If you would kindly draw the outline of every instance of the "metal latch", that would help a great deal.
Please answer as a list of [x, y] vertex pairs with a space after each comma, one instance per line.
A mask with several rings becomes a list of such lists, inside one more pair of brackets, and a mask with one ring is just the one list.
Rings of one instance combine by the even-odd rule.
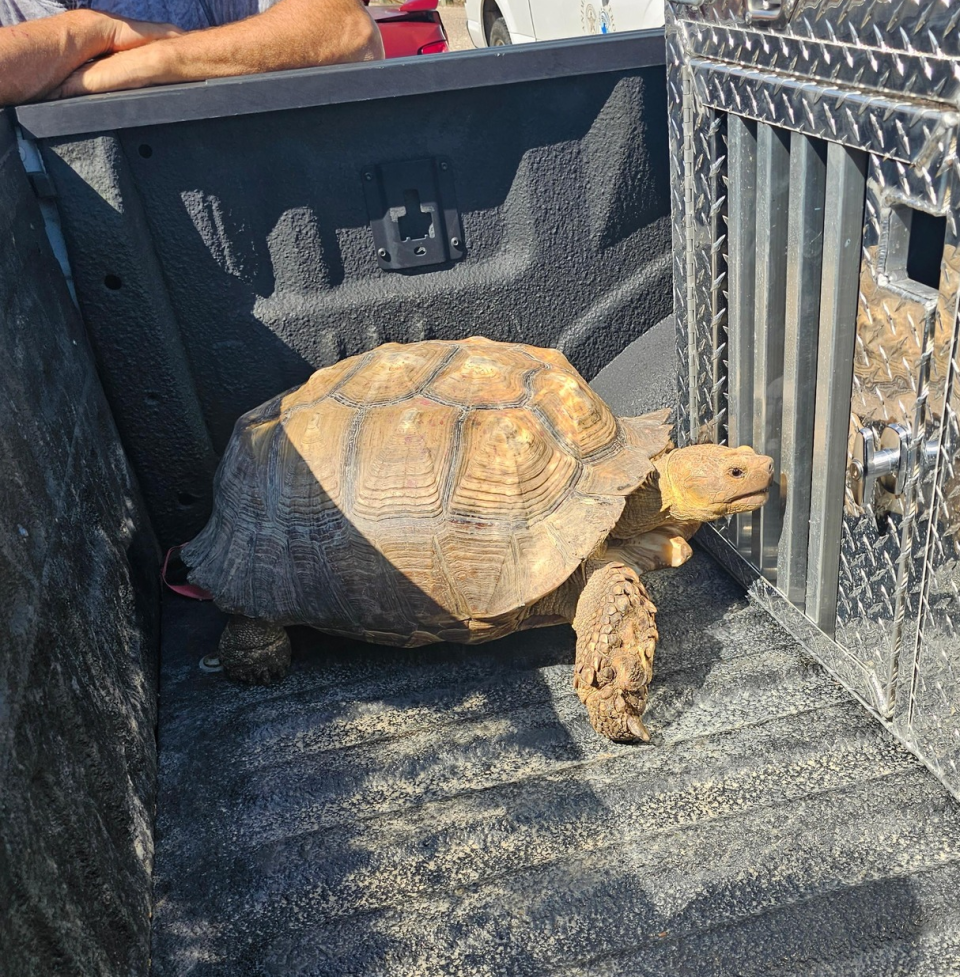
[[747, 7], [747, 19], [751, 21], [775, 21], [788, 19], [794, 6], [795, 0], [748, 0]]
[[[897, 496], [903, 493], [909, 473], [915, 460], [916, 448], [912, 446], [912, 433], [909, 428], [898, 423], [890, 423], [885, 426], [879, 434], [871, 427], [863, 427], [855, 435], [851, 460], [848, 471], [851, 490], [855, 502], [860, 508], [873, 507], [878, 483], [884, 491], [893, 496]], [[936, 456], [939, 444], [935, 439], [921, 445], [926, 462]]]

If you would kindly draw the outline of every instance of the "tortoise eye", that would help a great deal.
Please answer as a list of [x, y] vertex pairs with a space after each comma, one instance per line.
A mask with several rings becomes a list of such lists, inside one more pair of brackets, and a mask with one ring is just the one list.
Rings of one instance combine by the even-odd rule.
[[744, 477], [746, 473], [744, 469], [740, 468], [733, 468], [728, 472], [731, 476], [738, 479]]

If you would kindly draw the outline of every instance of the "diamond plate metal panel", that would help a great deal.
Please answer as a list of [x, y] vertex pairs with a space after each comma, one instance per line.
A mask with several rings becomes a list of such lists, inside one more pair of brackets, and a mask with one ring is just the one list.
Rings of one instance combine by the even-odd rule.
[[[906, 622], [919, 621], [915, 632], [905, 632], [893, 729], [956, 792], [960, 795], [960, 418], [960, 324], [957, 311], [960, 304], [960, 222], [957, 218], [958, 180], [956, 155], [943, 203], [947, 226], [930, 363], [930, 405], [927, 433], [932, 435], [927, 442], [916, 494], [919, 503], [913, 555], [918, 567], [922, 566], [922, 584], [908, 589]], [[945, 388], [947, 401], [941, 412], [936, 399]]]
[[689, 356], [689, 313], [688, 306], [686, 182], [685, 177], [686, 142], [683, 51], [679, 43], [672, 11], [668, 8], [666, 12], [666, 78], [668, 103], [671, 107], [668, 117], [668, 134], [670, 151], [674, 310], [677, 323], [677, 362], [678, 394], [675, 433], [678, 444], [690, 443], [691, 417], [691, 397], [696, 395], [696, 386], [690, 383]]
[[682, 54], [669, 22], [667, 29], [668, 95], [679, 110], [670, 114], [670, 128], [673, 186], [675, 309], [678, 322], [678, 340], [680, 408], [677, 427], [681, 443], [726, 440], [725, 352], [726, 348], [725, 171], [725, 116], [697, 103], [691, 87], [690, 69], [681, 63]]
[[942, 151], [958, 121], [957, 113], [910, 103], [896, 98], [849, 89], [818, 85], [807, 81], [785, 77], [772, 72], [716, 63], [693, 56], [688, 64], [695, 82], [695, 93], [699, 104], [789, 129], [908, 163], [931, 164]]
[[[913, 48], [901, 49], [896, 58], [885, 57], [872, 45], [857, 46], [851, 36], [859, 31], [852, 27], [842, 43], [836, 37], [816, 38], [801, 19], [774, 34], [753, 29], [688, 22], [682, 24], [687, 48], [708, 59], [800, 78], [806, 83], [819, 82], [830, 84], [841, 81], [865, 90], [893, 95], [898, 98], [906, 91], [922, 92], [926, 98], [954, 103], [960, 93], [960, 83], [951, 60], [942, 53], [932, 57]], [[830, 21], [822, 18], [817, 24], [826, 36]], [[927, 8], [933, 12], [938, 4], [930, 3]]]
[[[763, 415], [752, 434], [772, 444], [782, 399], [783, 459], [781, 482], [789, 542], [772, 563], [768, 552], [777, 518], [718, 528], [722, 554], [767, 575], [758, 587], [769, 606], [849, 688], [956, 791], [960, 791], [960, 370], [957, 356], [960, 249], [956, 216], [958, 193], [957, 133], [960, 126], [960, 4], [906, 0], [718, 0], [702, 3], [667, 0], [668, 48], [678, 96], [670, 111], [685, 155], [677, 211], [678, 345], [686, 367], [681, 383], [688, 440], [721, 438], [728, 419], [732, 439], [747, 429], [746, 394]], [[787, 276], [782, 275], [772, 248], [744, 242], [764, 232], [743, 216], [754, 193], [757, 210], [775, 218], [784, 205], [763, 197], [763, 154], [750, 156], [772, 130], [792, 132]], [[839, 277], [826, 258], [838, 202], [848, 210], [846, 227], [850, 229], [855, 201], [835, 195], [837, 186], [862, 191], [866, 188], [856, 299], [849, 312], [821, 308], [850, 272], [846, 257]], [[862, 470], [851, 464], [844, 493], [840, 458], [852, 463], [855, 433], [889, 434], [891, 424], [903, 427], [891, 476], [857, 502]], [[815, 421], [811, 497], [790, 485], [798, 471], [808, 478], [811, 424], [798, 421], [801, 382], [817, 390], [815, 414], [825, 411], [820, 398], [831, 397], [829, 432]], [[766, 359], [783, 349], [782, 390]], [[786, 326], [778, 322], [781, 278], [787, 278]], [[778, 573], [784, 576], [794, 606], [774, 596]], [[819, 341], [816, 336], [817, 303], [810, 295], [822, 273]], [[860, 167], [861, 177], [844, 183], [842, 161]], [[846, 384], [850, 424], [835, 409]], [[819, 206], [826, 210], [822, 239], [816, 217], [804, 209]], [[824, 144], [837, 167], [823, 171]], [[822, 260], [808, 261], [810, 247], [822, 247]], [[803, 519], [810, 512], [810, 539], [803, 538]], [[729, 242], [721, 233], [724, 219], [732, 221]], [[818, 470], [818, 452], [833, 459]]]
[[928, 543], [922, 601], [922, 624], [917, 637], [913, 666], [908, 675], [910, 687], [905, 706], [896, 720], [897, 731], [943, 780], [956, 791], [960, 788], [960, 382], [960, 365], [954, 345], [952, 362], [951, 397], [944, 419], [943, 438], [937, 457], [937, 477]]
[[[715, 0], [711, 3], [688, 4], [675, 1], [671, 4], [688, 33], [719, 37], [722, 29], [743, 29], [755, 33], [762, 52], [756, 56], [766, 64], [781, 55], [776, 49], [790, 53], [791, 41], [798, 45], [819, 42], [842, 45], [844, 56], [824, 62], [823, 75], [856, 83], [862, 62], [860, 57], [886, 61], [884, 69], [876, 68], [880, 79], [888, 72], [893, 85], [898, 78], [905, 82], [915, 80], [904, 57], [933, 62], [960, 58], [960, 7], [950, 2], [919, 2], [908, 0], [782, 0], [774, 17], [758, 10], [756, 0]], [[808, 61], [798, 60], [793, 70], [800, 75]], [[730, 56], [730, 60], [746, 61], [745, 57]]]
[[708, 109], [701, 109], [693, 121], [692, 218], [688, 246], [693, 250], [693, 305], [691, 310], [690, 329], [695, 354], [693, 366], [700, 394], [696, 402], [696, 412], [691, 419], [691, 432], [697, 441], [721, 441], [725, 439], [726, 396], [724, 386], [725, 374], [724, 370], [726, 303], [723, 293], [726, 275], [724, 210], [726, 199], [723, 177], [725, 161], [724, 138], [725, 117]]
[[[865, 509], [856, 505], [849, 487], [845, 498], [836, 638], [865, 667], [870, 677], [870, 701], [884, 717], [893, 714], [901, 648], [915, 633], [918, 609], [910, 607], [909, 590], [918, 591], [924, 542], [915, 535], [918, 511], [928, 508], [916, 487], [929, 479], [930, 453], [924, 450], [943, 416], [949, 343], [954, 327], [949, 311], [956, 303], [955, 287], [939, 273], [940, 290], [911, 278], [908, 257], [911, 214], [921, 211], [940, 216], [948, 211], [953, 181], [953, 168], [945, 164], [953, 148], [945, 137], [941, 153], [921, 165], [906, 166], [894, 160], [870, 157], [851, 412], [851, 433], [868, 426], [877, 432], [893, 422], [913, 432], [912, 451], [903, 491], [892, 497], [881, 488]], [[936, 254], [939, 271], [943, 256]]]

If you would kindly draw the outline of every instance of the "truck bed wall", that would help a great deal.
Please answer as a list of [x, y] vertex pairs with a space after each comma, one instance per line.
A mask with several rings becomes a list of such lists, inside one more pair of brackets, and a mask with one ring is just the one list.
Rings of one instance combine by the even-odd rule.
[[[503, 64], [487, 52], [432, 62], [456, 83], [418, 94], [388, 97], [418, 65], [386, 64], [374, 70], [385, 97], [372, 97], [361, 89], [371, 75], [355, 68], [323, 75], [322, 98], [350, 82], [360, 94], [329, 104], [224, 116], [224, 103], [242, 113], [250, 82], [237, 80], [179, 94], [192, 119], [130, 128], [122, 115], [165, 119], [178, 109], [174, 93], [120, 96], [103, 107], [103, 126], [124, 122], [115, 130], [58, 137], [56, 128], [83, 108], [63, 105], [20, 110], [28, 126], [54, 132], [43, 140], [46, 163], [55, 183], [80, 303], [115, 416], [163, 544], [183, 543], [203, 527], [209, 512], [213, 472], [238, 415], [307, 378], [313, 370], [384, 342], [483, 335], [560, 347], [588, 378], [672, 308], [665, 79], [662, 65], [610, 68], [596, 51], [646, 50], [628, 37], [618, 47], [581, 41], [583, 68], [563, 74], [556, 61], [579, 51], [568, 44], [510, 53]], [[466, 248], [465, 260], [403, 272], [381, 271], [369, 223], [362, 173], [371, 166], [419, 159], [445, 160], [452, 172]], [[551, 77], [469, 86], [494, 64], [506, 75], [519, 55]], [[300, 77], [299, 105], [309, 101], [310, 73], [273, 76], [273, 89], [286, 92]], [[253, 83], [265, 87], [260, 108], [270, 105], [270, 78]], [[225, 84], [234, 84], [234, 102], [225, 97]]]
[[145, 974], [148, 965], [150, 879], [156, 764], [155, 742], [157, 609], [155, 542], [100, 385], [84, 330], [46, 239], [37, 203], [21, 165], [11, 123], [0, 111], [0, 360], [0, 398], [5, 408], [0, 437], [0, 781], [0, 972], [18, 976]]
[[[530, 50], [319, 70], [23, 107], [17, 119], [41, 146], [66, 238], [82, 319], [70, 301], [8, 125], [0, 131], [0, 232], [15, 245], [0, 251], [0, 300], [6, 356], [0, 377], [8, 412], [0, 477], [1, 585], [0, 753], [6, 802], [0, 840], [0, 936], [12, 974], [147, 974], [153, 807], [155, 784], [156, 534], [165, 545], [190, 539], [207, 519], [216, 464], [238, 414], [306, 379], [314, 369], [385, 342], [484, 335], [560, 347], [589, 378], [671, 309], [670, 205], [662, 38], [624, 38], [598, 44], [573, 41]], [[466, 253], [464, 261], [396, 274], [378, 268], [361, 175], [371, 164], [442, 157], [452, 170]]]

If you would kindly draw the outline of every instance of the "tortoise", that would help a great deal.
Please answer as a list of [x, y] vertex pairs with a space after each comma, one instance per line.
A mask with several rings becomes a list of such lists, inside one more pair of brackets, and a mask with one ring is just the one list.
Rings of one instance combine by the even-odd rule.
[[274, 398], [239, 418], [216, 475], [213, 514], [203, 531], [181, 551], [191, 581], [210, 591], [216, 604], [231, 615], [219, 644], [219, 659], [228, 677], [264, 684], [283, 677], [291, 661], [290, 644], [283, 626], [298, 624], [368, 642], [410, 647], [432, 642], [480, 643], [528, 628], [572, 622], [577, 638], [574, 686], [596, 731], [618, 742], [650, 739], [642, 720], [656, 643], [655, 608], [638, 576], [657, 567], [678, 566], [692, 555], [687, 541], [704, 521], [755, 509], [766, 500], [773, 462], [750, 449], [701, 444], [674, 450], [666, 410], [639, 417], [616, 417], [559, 351], [474, 337], [462, 340], [391, 343], [318, 370], [301, 386]]

